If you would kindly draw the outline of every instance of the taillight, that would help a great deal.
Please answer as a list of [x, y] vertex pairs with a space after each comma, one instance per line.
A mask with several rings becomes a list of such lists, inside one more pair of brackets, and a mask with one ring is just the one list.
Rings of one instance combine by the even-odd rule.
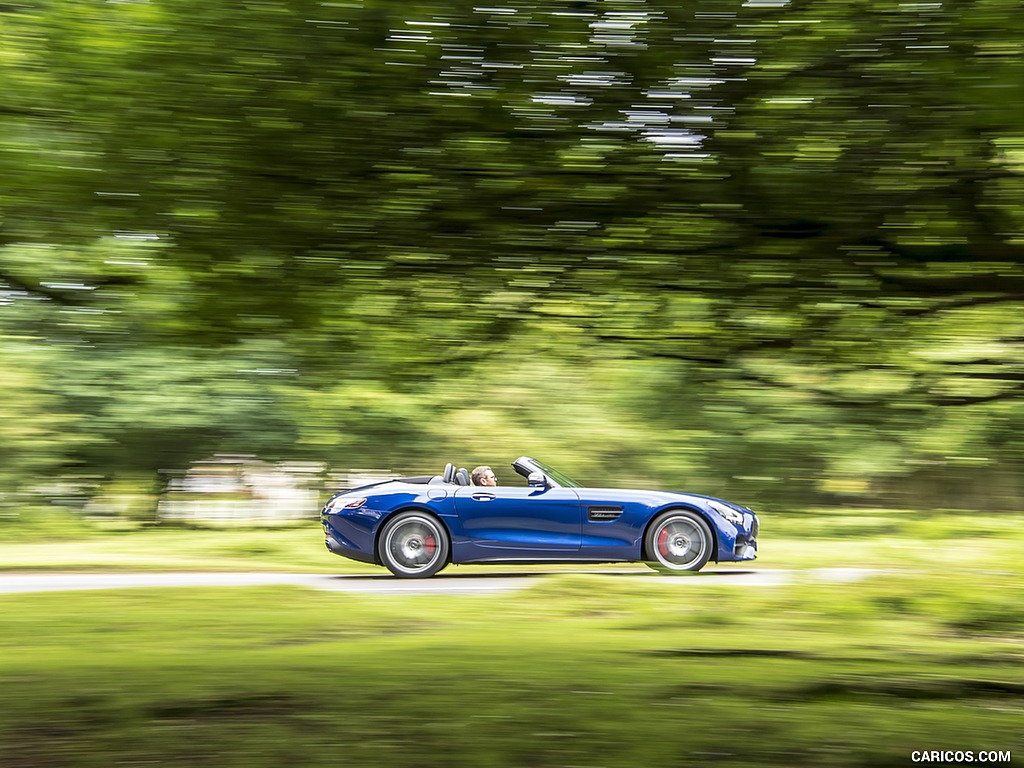
[[343, 497], [339, 497], [331, 502], [328, 507], [328, 511], [335, 512], [345, 509], [353, 509], [362, 507], [368, 499], [362, 498], [351, 500], [347, 500]]

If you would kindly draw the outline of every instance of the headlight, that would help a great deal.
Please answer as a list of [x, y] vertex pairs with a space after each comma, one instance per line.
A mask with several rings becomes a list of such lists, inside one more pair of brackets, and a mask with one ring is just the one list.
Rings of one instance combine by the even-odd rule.
[[743, 517], [741, 513], [722, 503], [714, 501], [707, 501], [708, 505], [728, 521], [734, 525], [741, 526], [743, 521]]
[[339, 496], [328, 503], [327, 507], [327, 511], [331, 513], [337, 512], [343, 509], [352, 509], [362, 507], [366, 502], [366, 498], [353, 499], [343, 496]]

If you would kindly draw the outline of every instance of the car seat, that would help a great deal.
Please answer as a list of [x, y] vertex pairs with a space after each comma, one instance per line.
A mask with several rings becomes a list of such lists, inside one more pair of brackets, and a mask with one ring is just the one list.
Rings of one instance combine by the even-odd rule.
[[459, 468], [456, 474], [456, 482], [461, 486], [469, 486], [471, 482], [470, 479], [470, 475], [466, 468]]

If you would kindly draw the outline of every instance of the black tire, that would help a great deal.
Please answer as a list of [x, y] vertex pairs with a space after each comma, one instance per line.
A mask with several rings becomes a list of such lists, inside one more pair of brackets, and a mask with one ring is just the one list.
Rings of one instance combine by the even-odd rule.
[[658, 516], [649, 527], [644, 538], [645, 563], [654, 570], [668, 574], [691, 573], [699, 571], [709, 560], [712, 554], [715, 540], [707, 523], [699, 514], [686, 510], [670, 510]]
[[378, 554], [381, 561], [395, 576], [402, 578], [426, 578], [434, 575], [447, 565], [450, 548], [449, 537], [443, 525], [429, 513], [414, 511], [406, 511], [398, 514], [386, 522], [378, 540]]

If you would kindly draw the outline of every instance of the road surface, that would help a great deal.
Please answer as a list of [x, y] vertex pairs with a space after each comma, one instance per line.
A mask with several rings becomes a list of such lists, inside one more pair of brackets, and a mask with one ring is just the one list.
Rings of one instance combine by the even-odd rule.
[[445, 594], [506, 592], [525, 588], [555, 574], [604, 575], [636, 582], [686, 586], [727, 585], [755, 587], [776, 586], [798, 582], [851, 582], [876, 574], [877, 570], [853, 568], [828, 568], [803, 571], [738, 569], [716, 569], [678, 576], [658, 576], [646, 571], [631, 571], [590, 569], [535, 572], [504, 570], [483, 574], [477, 572], [460, 574], [453, 568], [432, 578], [421, 580], [397, 579], [383, 572], [379, 575], [345, 575], [260, 572], [195, 573], [191, 572], [149, 573], [0, 573], [0, 593], [16, 593], [166, 587], [233, 587], [271, 585], [292, 585], [327, 591], [372, 594]]

